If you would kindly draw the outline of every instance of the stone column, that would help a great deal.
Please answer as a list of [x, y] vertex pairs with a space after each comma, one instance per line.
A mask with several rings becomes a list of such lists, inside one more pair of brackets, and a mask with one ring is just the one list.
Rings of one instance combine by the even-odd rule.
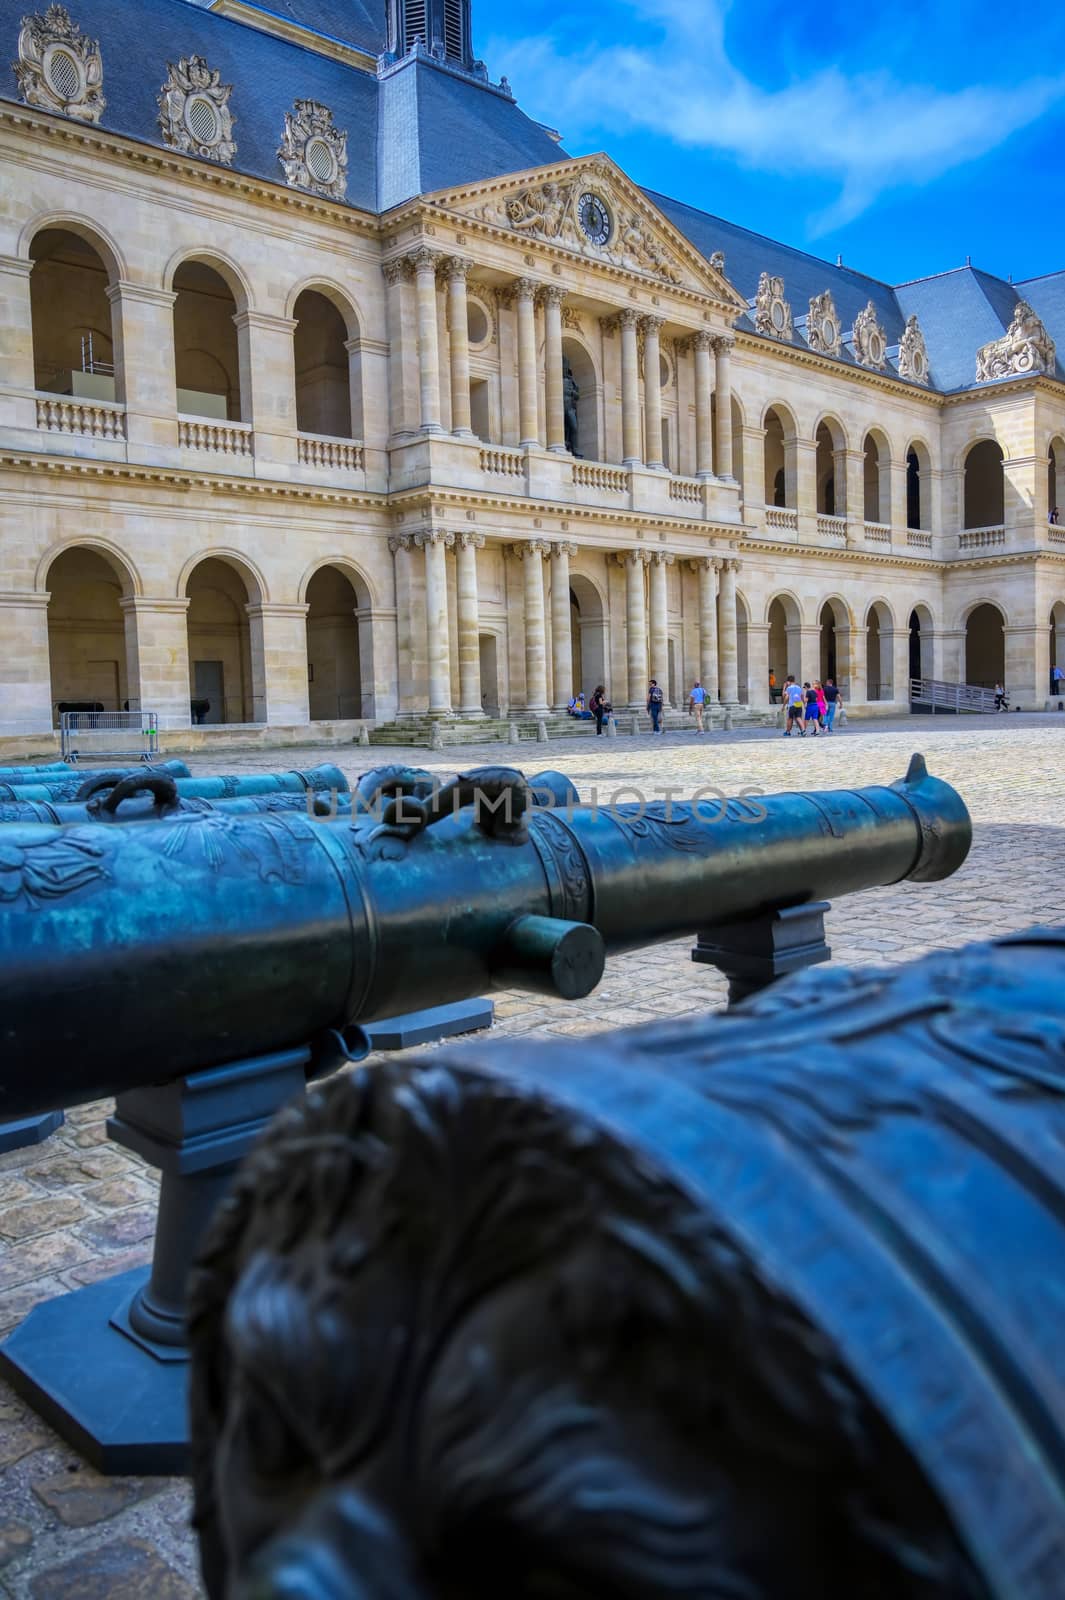
[[849, 450], [844, 452], [846, 467], [846, 516], [848, 524], [848, 543], [864, 542], [865, 506], [865, 457], [863, 451]]
[[479, 601], [477, 575], [477, 550], [484, 547], [485, 540], [482, 534], [464, 532], [456, 535], [458, 651], [460, 694], [459, 713], [464, 716], [483, 717], [481, 698], [479, 623]]
[[424, 612], [424, 586], [421, 581], [415, 556], [413, 535], [403, 534], [389, 537], [389, 548], [394, 557], [396, 604], [397, 712], [425, 713], [428, 703], [428, 685], [425, 652], [427, 633]]
[[0, 734], [23, 736], [52, 734], [53, 724], [47, 609], [50, 596], [47, 592], [12, 592], [0, 593]]
[[618, 553], [617, 560], [626, 570], [627, 585], [626, 598], [626, 617], [628, 692], [628, 703], [634, 709], [645, 710], [645, 693], [648, 675], [646, 609], [644, 570], [648, 560], [647, 553], [640, 549]]
[[297, 436], [293, 342], [296, 323], [294, 319], [245, 310], [232, 317], [238, 332], [242, 421], [252, 425], [256, 461], [290, 465], [297, 461]]
[[674, 563], [674, 555], [655, 550], [650, 556], [650, 676], [655, 678], [663, 693], [663, 708], [669, 707], [668, 603], [667, 567]]
[[[0, 425], [36, 428], [35, 380], [30, 283], [33, 262], [10, 256], [0, 256], [0, 383], [4, 392], [0, 397]], [[50, 711], [41, 728], [48, 729], [51, 725]]]
[[564, 541], [551, 543], [549, 554], [551, 562], [551, 615], [553, 682], [556, 711], [565, 712], [571, 695], [578, 686], [573, 681], [573, 668], [569, 564], [571, 555], [576, 554], [577, 545]]
[[747, 623], [747, 704], [765, 709], [769, 704], [768, 674], [769, 670], [769, 624]]
[[445, 266], [448, 290], [450, 372], [452, 433], [462, 437], [474, 437], [471, 422], [467, 295], [467, 277], [471, 263], [459, 257], [450, 257]]
[[424, 246], [412, 254], [416, 282], [418, 345], [420, 389], [420, 429], [426, 433], [441, 433], [440, 382], [436, 277], [437, 255]]
[[518, 280], [515, 289], [518, 331], [519, 446], [534, 446], [539, 444], [537, 361], [537, 348], [535, 314], [535, 297], [537, 286], [533, 279], [525, 278]]
[[713, 446], [711, 416], [712, 375], [711, 368], [711, 335], [706, 331], [699, 331], [692, 337], [695, 371], [696, 438], [696, 476], [705, 479], [713, 477]]
[[719, 616], [719, 695], [722, 703], [736, 703], [738, 699], [738, 652], [736, 598], [736, 576], [740, 563], [735, 559], [724, 559], [721, 564], [718, 602]]
[[550, 285], [543, 290], [545, 337], [545, 383], [547, 447], [549, 451], [565, 452], [565, 427], [561, 307], [566, 294], [560, 286]]
[[310, 722], [306, 620], [309, 607], [305, 604], [263, 603], [249, 603], [245, 608], [249, 618], [252, 673], [253, 721], [303, 727]]
[[644, 333], [644, 404], [646, 445], [645, 462], [651, 468], [663, 469], [661, 384], [660, 361], [660, 332], [664, 318], [648, 316], [641, 319]]
[[709, 701], [717, 701], [719, 688], [717, 611], [717, 594], [719, 561], [716, 557], [698, 557], [689, 564], [698, 575], [699, 592], [700, 680]]
[[176, 294], [121, 280], [106, 290], [112, 309], [116, 398], [126, 406], [126, 437], [136, 460], [159, 461], [161, 453], [178, 447], [177, 405], [173, 315]]
[[[820, 622], [813, 624], [801, 624], [788, 628], [789, 652], [790, 657], [793, 635], [797, 632], [798, 639], [799, 671], [797, 675], [800, 683], [813, 682], [821, 676], [822, 627]], [[837, 684], [844, 675], [843, 660], [849, 648], [842, 639], [842, 630], [836, 629]]]
[[[389, 388], [390, 434], [394, 440], [406, 439], [415, 433], [420, 404], [417, 371], [418, 364], [410, 352], [412, 330], [415, 322], [411, 284], [413, 269], [410, 260], [404, 257], [385, 262], [382, 269], [387, 285], [388, 375]], [[364, 420], [364, 433], [369, 431]]]
[[543, 581], [543, 558], [548, 551], [546, 540], [533, 539], [514, 546], [514, 553], [523, 561], [526, 687], [525, 708], [528, 712], [542, 715], [548, 713], [547, 696], [546, 623]]
[[[715, 339], [716, 362], [715, 381], [715, 469], [718, 477], [734, 482], [731, 402], [730, 357], [734, 341], [731, 337], [720, 336]], [[750, 495], [750, 485], [746, 491]]]
[[426, 620], [428, 669], [428, 710], [430, 717], [447, 717], [452, 715], [448, 594], [445, 553], [454, 543], [454, 535], [442, 529], [420, 531], [414, 535], [415, 543], [423, 549], [425, 565]]
[[118, 601], [125, 617], [125, 638], [130, 710], [157, 712], [160, 728], [186, 728], [190, 726], [190, 681], [187, 620], [188, 598], [125, 596]]
[[625, 465], [641, 465], [639, 385], [637, 326], [639, 318], [635, 310], [625, 309], [619, 315], [621, 338], [623, 459]]

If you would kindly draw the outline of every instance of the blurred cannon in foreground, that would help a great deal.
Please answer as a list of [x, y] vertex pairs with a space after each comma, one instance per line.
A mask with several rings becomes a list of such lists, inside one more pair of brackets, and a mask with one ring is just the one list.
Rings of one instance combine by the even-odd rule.
[[82, 803], [107, 793], [123, 783], [129, 785], [137, 780], [168, 779], [175, 783], [177, 795], [184, 798], [227, 799], [271, 793], [304, 793], [334, 790], [345, 793], [348, 787], [346, 776], [333, 764], [323, 764], [307, 771], [253, 772], [240, 774], [191, 776], [186, 765], [181, 760], [155, 765], [87, 772], [82, 770], [62, 776], [50, 774], [35, 782], [0, 783], [0, 803], [37, 802], [48, 804]]
[[190, 1290], [195, 1511], [209, 1595], [222, 1600], [542, 1600], [676, 1600], [1061, 1600], [1065, 1561], [1065, 929], [1035, 931], [891, 969], [807, 973], [729, 1013], [564, 1041], [529, 1036], [466, 1046], [337, 1078], [281, 1114], [244, 1167], [209, 1228]]
[[[694, 957], [729, 972], [733, 994], [826, 956], [822, 898], [899, 880], [934, 881], [958, 869], [970, 847], [971, 823], [960, 797], [915, 758], [905, 779], [890, 787], [672, 804], [582, 806], [559, 775], [540, 774], [535, 786], [563, 808], [536, 808], [528, 782], [513, 769], [480, 768], [439, 787], [427, 773], [396, 767], [360, 778], [352, 801], [377, 813], [320, 823], [292, 811], [254, 817], [185, 813], [128, 827], [0, 827], [0, 1011], [5, 1023], [0, 1108], [8, 1116], [117, 1094], [108, 1132], [164, 1172], [153, 1265], [38, 1306], [0, 1351], [3, 1372], [64, 1435], [108, 1471], [175, 1471], [186, 1464], [184, 1388], [172, 1367], [184, 1354], [185, 1283], [192, 1251], [238, 1163], [276, 1110], [318, 1076], [369, 1051], [374, 1022], [512, 987], [577, 1000], [599, 983], [606, 955], [696, 933]], [[108, 1324], [127, 1341], [118, 1360]]]

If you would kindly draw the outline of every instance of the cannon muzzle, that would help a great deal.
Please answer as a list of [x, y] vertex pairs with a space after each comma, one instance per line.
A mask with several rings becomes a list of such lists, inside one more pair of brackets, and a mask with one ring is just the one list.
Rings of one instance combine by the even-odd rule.
[[653, 944], [720, 923], [908, 878], [928, 882], [958, 869], [970, 847], [971, 820], [955, 790], [928, 775], [918, 756], [904, 780], [889, 787], [675, 804], [533, 808], [526, 780], [510, 769], [480, 769], [426, 795], [394, 784], [378, 825], [366, 817], [319, 823], [297, 813], [179, 816], [133, 828], [8, 826], [0, 830], [0, 1015], [3, 1031], [0, 1118], [70, 1104], [314, 1040], [322, 1068], [362, 1048], [359, 1023], [514, 985], [579, 998], [596, 985], [606, 954]]

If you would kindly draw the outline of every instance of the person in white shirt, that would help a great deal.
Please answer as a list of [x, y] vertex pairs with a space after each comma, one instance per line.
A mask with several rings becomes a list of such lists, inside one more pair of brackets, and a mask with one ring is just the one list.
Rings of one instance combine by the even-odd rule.
[[695, 680], [693, 687], [690, 693], [688, 706], [689, 714], [694, 716], [696, 723], [696, 732], [700, 734], [704, 732], [703, 710], [706, 699], [706, 692], [699, 680]]

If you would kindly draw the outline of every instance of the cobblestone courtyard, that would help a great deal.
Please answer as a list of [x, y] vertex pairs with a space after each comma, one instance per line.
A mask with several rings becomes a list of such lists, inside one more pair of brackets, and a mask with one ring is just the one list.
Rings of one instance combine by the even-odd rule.
[[[336, 761], [352, 776], [379, 762], [406, 759], [444, 773], [468, 766], [507, 761], [531, 772], [551, 765], [569, 774], [586, 799], [594, 786], [602, 803], [624, 785], [651, 795], [668, 784], [685, 793], [708, 784], [732, 794], [751, 785], [765, 792], [887, 783], [903, 775], [912, 750], [923, 750], [931, 771], [957, 785], [974, 815], [975, 843], [964, 869], [941, 886], [904, 885], [854, 896], [834, 907], [827, 923], [835, 960], [848, 964], [889, 962], [1065, 917], [1065, 721], [1063, 717], [918, 721], [866, 730], [857, 722], [831, 738], [783, 741], [774, 729], [733, 735], [569, 739], [552, 745], [401, 752], [322, 748], [189, 757], [193, 771], [267, 769]], [[200, 1595], [185, 1486], [172, 1480], [99, 1479], [0, 1383], [0, 1594], [22, 1600], [188, 1600]], [[105, 1139], [106, 1104], [70, 1111], [62, 1131], [41, 1147], [0, 1157], [0, 1337], [40, 1301], [149, 1260], [154, 1219], [155, 1175]], [[578, 1006], [510, 992], [496, 996], [496, 1032], [582, 1033], [723, 1004], [724, 980], [688, 961], [688, 940], [612, 961], [599, 991]]]

